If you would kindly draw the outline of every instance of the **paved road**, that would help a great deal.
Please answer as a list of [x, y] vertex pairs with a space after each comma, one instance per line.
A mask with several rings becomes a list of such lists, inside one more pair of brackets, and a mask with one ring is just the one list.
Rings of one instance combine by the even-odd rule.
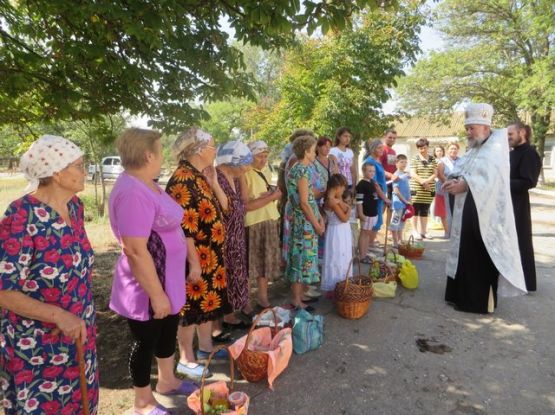
[[[322, 301], [317, 310], [326, 316], [325, 343], [320, 350], [300, 356], [293, 356], [288, 369], [275, 383], [275, 391], [270, 391], [262, 384], [257, 385], [238, 383], [238, 389], [246, 391], [252, 396], [251, 414], [263, 415], [370, 414], [555, 414], [555, 339], [553, 317], [555, 306], [555, 283], [553, 268], [555, 264], [555, 197], [550, 195], [533, 195], [534, 238], [537, 254], [539, 293], [513, 299], [501, 299], [495, 315], [487, 316], [457, 312], [443, 303], [445, 279], [443, 262], [448, 246], [444, 240], [429, 241], [425, 258], [417, 263], [420, 273], [421, 286], [415, 291], [400, 290], [396, 299], [375, 301], [366, 317], [357, 321], [343, 320], [335, 314], [331, 303]], [[216, 366], [214, 370], [227, 373], [225, 366]], [[183, 409], [184, 399], [173, 401]], [[430, 347], [419, 350], [417, 341]]]

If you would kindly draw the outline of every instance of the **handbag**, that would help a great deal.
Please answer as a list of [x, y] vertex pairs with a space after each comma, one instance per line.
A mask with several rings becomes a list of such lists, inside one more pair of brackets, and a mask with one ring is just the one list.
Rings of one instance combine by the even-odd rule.
[[319, 348], [323, 342], [323, 333], [324, 317], [320, 315], [313, 315], [304, 310], [299, 310], [296, 315], [293, 330], [293, 349], [296, 354], [302, 354]]

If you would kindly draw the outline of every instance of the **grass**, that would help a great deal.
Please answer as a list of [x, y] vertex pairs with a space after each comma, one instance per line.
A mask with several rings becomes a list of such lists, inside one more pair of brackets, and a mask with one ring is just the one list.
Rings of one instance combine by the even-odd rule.
[[546, 190], [548, 190], [555, 191], [555, 182], [551, 181], [547, 182], [545, 182], [541, 187], [541, 189]]

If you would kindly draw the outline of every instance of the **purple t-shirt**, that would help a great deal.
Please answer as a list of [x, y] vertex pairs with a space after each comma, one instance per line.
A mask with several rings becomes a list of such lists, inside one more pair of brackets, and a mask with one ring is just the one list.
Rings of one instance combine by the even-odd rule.
[[[159, 188], [159, 194], [155, 192], [140, 180], [124, 172], [118, 178], [111, 193], [109, 201], [109, 209], [110, 221], [113, 233], [121, 245], [121, 237], [140, 237], [149, 238], [151, 231], [155, 231], [160, 237], [166, 250], [165, 273], [165, 285], [164, 289], [171, 303], [171, 314], [177, 314], [185, 304], [185, 269], [187, 249], [186, 240], [180, 225], [183, 215], [183, 210], [163, 189]], [[126, 255], [123, 250], [115, 266], [110, 303], [110, 308], [118, 314], [133, 320], [145, 321], [151, 318], [149, 311], [149, 297], [132, 274]]]

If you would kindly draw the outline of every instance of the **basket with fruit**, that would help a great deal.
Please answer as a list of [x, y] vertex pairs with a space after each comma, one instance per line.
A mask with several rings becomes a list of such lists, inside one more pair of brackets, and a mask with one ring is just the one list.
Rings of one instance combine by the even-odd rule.
[[187, 398], [187, 406], [197, 415], [247, 415], [250, 398], [243, 392], [232, 392], [234, 380], [234, 368], [233, 359], [230, 359], [230, 386], [228, 387], [225, 381], [219, 381], [206, 385], [206, 376], [207, 370], [216, 352], [226, 346], [219, 346], [213, 350], [208, 359], [201, 380], [201, 386]]
[[398, 250], [399, 254], [404, 256], [410, 259], [420, 259], [422, 256], [425, 249], [424, 244], [420, 243], [416, 243], [412, 234], [407, 241], [402, 241], [399, 243]]

